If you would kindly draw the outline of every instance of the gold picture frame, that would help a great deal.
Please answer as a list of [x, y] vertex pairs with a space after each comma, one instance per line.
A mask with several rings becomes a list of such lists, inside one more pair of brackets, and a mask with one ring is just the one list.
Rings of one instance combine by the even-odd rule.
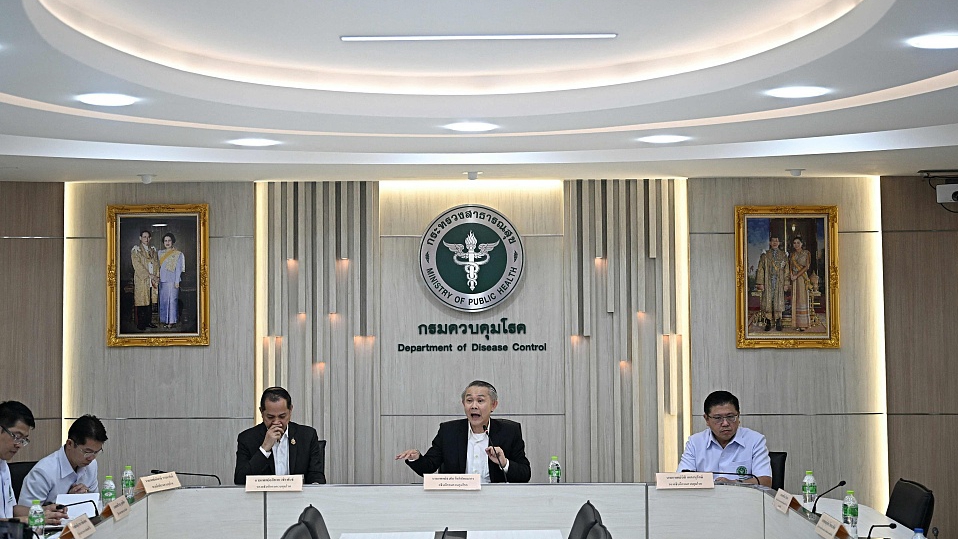
[[736, 282], [736, 342], [738, 348], [838, 348], [840, 344], [838, 242], [837, 206], [735, 206]]
[[207, 204], [170, 204], [166, 205], [109, 205], [107, 209], [107, 346], [209, 346], [209, 210]]

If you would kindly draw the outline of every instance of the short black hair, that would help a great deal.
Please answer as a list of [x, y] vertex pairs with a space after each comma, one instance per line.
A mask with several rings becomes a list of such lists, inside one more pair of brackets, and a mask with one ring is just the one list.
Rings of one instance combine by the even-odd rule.
[[287, 409], [292, 409], [292, 404], [291, 397], [287, 390], [278, 386], [266, 388], [261, 396], [260, 405], [260, 411], [265, 410], [265, 404], [267, 400], [271, 402], [276, 402], [280, 400], [285, 400], [287, 404]]
[[141, 233], [140, 231], [139, 236], [141, 236], [145, 233], [150, 235], [152, 238], [152, 232], [148, 230], [141, 230]]
[[164, 239], [168, 236], [170, 237], [171, 241], [171, 243], [175, 244], [176, 240], [175, 236], [171, 233], [167, 233], [163, 235], [163, 239]]
[[729, 404], [732, 404], [737, 412], [740, 412], [739, 399], [729, 391], [719, 390], [709, 394], [705, 400], [704, 409], [705, 414], [708, 415], [713, 407]]
[[68, 438], [78, 445], [84, 444], [87, 440], [92, 439], [101, 443], [106, 442], [108, 438], [104, 426], [100, 420], [94, 415], [86, 414], [75, 420], [68, 431]]
[[19, 422], [23, 422], [31, 429], [35, 428], [35, 422], [34, 417], [30, 409], [25, 405], [18, 401], [5, 401], [0, 404], [0, 425], [8, 429], [13, 427]]

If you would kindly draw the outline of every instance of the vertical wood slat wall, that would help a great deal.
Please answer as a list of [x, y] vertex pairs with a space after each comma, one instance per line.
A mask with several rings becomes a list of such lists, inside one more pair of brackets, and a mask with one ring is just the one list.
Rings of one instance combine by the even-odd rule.
[[[682, 331], [676, 327], [675, 311], [687, 306], [676, 305], [677, 259], [682, 256], [675, 246], [676, 215], [673, 202], [676, 180], [575, 180], [565, 182], [565, 258], [566, 324], [572, 341], [566, 352], [566, 408], [588, 407], [591, 421], [588, 430], [566, 413], [566, 453], [573, 457], [571, 481], [647, 481], [657, 471], [675, 466], [674, 452], [684, 442], [680, 401], [686, 398], [680, 370], [681, 340], [673, 336]], [[589, 469], [589, 476], [574, 472]], [[576, 388], [588, 388], [586, 395]]]
[[265, 304], [268, 312], [264, 338], [261, 386], [282, 385], [290, 391], [294, 406], [294, 420], [315, 426], [321, 439], [327, 439], [327, 480], [335, 483], [372, 483], [378, 474], [378, 393], [370, 388], [378, 388], [378, 343], [379, 297], [378, 184], [367, 182], [290, 182], [267, 184], [257, 195], [266, 198], [267, 215], [258, 217], [265, 221], [268, 278]]

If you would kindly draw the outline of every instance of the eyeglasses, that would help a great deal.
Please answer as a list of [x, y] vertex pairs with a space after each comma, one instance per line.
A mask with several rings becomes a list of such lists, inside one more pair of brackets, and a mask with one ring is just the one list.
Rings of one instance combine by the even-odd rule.
[[708, 415], [707, 417], [711, 420], [718, 424], [724, 423], [726, 420], [730, 423], [736, 423], [739, 418], [739, 414], [732, 414], [734, 415], [718, 416]]
[[11, 432], [7, 427], [0, 426], [0, 428], [12, 438], [15, 444], [21, 447], [26, 447], [30, 442], [29, 438], [16, 433]]
[[80, 450], [84, 457], [88, 457], [92, 456], [95, 457], [99, 454], [103, 452], [102, 448], [98, 450], [93, 450], [84, 448], [80, 448], [79, 444], [72, 440], [71, 440], [74, 444], [74, 446]]

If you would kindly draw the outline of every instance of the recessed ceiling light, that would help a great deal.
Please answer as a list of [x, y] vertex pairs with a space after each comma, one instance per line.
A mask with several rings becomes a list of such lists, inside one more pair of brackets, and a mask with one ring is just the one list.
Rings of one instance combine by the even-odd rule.
[[958, 34], [931, 34], [929, 35], [919, 36], [908, 39], [906, 43], [913, 47], [925, 49], [947, 49], [958, 48]]
[[455, 131], [462, 132], [480, 132], [491, 131], [500, 127], [497, 125], [485, 122], [464, 121], [462, 122], [457, 122], [445, 125], [444, 128]]
[[468, 35], [405, 35], [383, 36], [340, 36], [342, 42], [382, 42], [405, 41], [470, 41], [493, 40], [559, 40], [582, 39], [614, 39], [618, 35], [614, 33], [583, 33], [579, 34], [490, 34]]
[[817, 97], [829, 93], [831, 90], [827, 88], [814, 86], [792, 86], [773, 89], [766, 91], [766, 95], [779, 98], [806, 98]]
[[114, 107], [125, 106], [131, 105], [140, 100], [138, 98], [122, 94], [104, 93], [91, 93], [77, 96], [76, 99], [81, 102], [88, 105]]
[[679, 135], [654, 135], [639, 138], [638, 140], [642, 142], [657, 144], [665, 144], [683, 142], [691, 139], [691, 137]]
[[266, 147], [281, 144], [279, 141], [261, 138], [244, 138], [242, 139], [236, 139], [227, 141], [229, 144], [247, 147]]

